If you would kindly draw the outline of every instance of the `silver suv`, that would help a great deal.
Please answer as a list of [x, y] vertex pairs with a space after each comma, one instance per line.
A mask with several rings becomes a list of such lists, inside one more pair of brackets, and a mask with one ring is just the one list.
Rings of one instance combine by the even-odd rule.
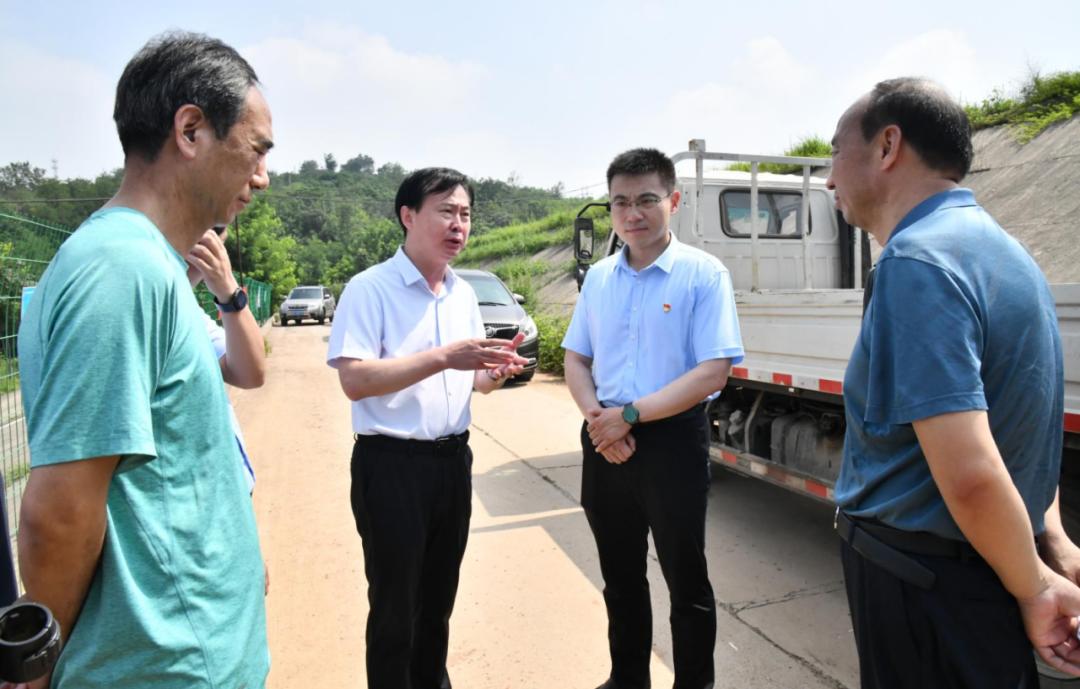
[[290, 320], [300, 323], [306, 318], [315, 319], [320, 325], [328, 319], [332, 322], [336, 306], [335, 300], [329, 289], [320, 285], [315, 286], [298, 286], [294, 288], [280, 306], [279, 314], [281, 325], [288, 325]]

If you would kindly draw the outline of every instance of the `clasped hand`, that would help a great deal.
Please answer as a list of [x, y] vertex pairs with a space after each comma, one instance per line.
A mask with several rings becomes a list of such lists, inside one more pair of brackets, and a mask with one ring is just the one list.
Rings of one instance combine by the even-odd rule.
[[631, 427], [622, 418], [622, 408], [600, 408], [589, 410], [587, 414], [587, 429], [591, 440], [598, 453], [605, 457], [608, 462], [615, 464], [620, 464], [628, 460], [633, 454], [636, 449], [636, 442], [629, 432]]

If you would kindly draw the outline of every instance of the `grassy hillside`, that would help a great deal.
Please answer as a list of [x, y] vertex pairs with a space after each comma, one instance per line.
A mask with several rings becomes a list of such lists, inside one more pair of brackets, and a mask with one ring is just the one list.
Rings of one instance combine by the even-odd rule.
[[[523, 295], [532, 310], [540, 306], [535, 303], [535, 296], [540, 287], [564, 275], [572, 275], [575, 265], [572, 258], [555, 263], [533, 257], [547, 249], [571, 248], [573, 240], [573, 225], [577, 207], [586, 204], [586, 200], [566, 200], [567, 207], [573, 205], [573, 210], [560, 210], [534, 221], [506, 226], [470, 238], [468, 245], [455, 262], [455, 266], [483, 268], [497, 274], [513, 291]], [[604, 242], [611, 228], [610, 217], [601, 209], [591, 209], [588, 215], [593, 218], [597, 245]]]
[[1000, 90], [996, 90], [980, 103], [964, 107], [974, 130], [1001, 125], [1010, 125], [1019, 143], [1027, 143], [1052, 124], [1070, 119], [1080, 110], [1080, 71], [1054, 73], [1046, 76], [1034, 73], [1021, 85], [1015, 94], [1007, 94]]

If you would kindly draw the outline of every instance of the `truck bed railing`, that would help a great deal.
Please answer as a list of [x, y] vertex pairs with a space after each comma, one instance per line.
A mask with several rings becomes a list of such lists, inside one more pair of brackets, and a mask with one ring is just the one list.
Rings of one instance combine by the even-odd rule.
[[[694, 207], [692, 233], [700, 239], [704, 239], [703, 222], [704, 160], [712, 160], [730, 162], [744, 162], [750, 164], [751, 186], [750, 192], [751, 264], [751, 291], [760, 291], [759, 271], [760, 251], [758, 238], [761, 231], [759, 214], [758, 179], [759, 166], [763, 163], [802, 166], [801, 213], [799, 228], [802, 237], [804, 289], [813, 289], [812, 261], [809, 227], [810, 199], [809, 193], [812, 168], [831, 167], [831, 159], [814, 157], [774, 156], [707, 152], [705, 142], [702, 138], [689, 141], [689, 150], [673, 155], [672, 160], [676, 163], [685, 160], [695, 160], [695, 192], [693, 196]], [[862, 242], [855, 241], [854, 246], [855, 255], [854, 268], [854, 285], [862, 285]]]

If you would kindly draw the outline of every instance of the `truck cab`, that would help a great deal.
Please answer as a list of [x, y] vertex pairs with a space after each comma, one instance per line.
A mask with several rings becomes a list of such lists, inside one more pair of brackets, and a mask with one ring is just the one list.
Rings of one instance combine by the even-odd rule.
[[[868, 236], [847, 224], [833, 206], [833, 193], [826, 188], [825, 178], [812, 174], [829, 166], [829, 159], [756, 156], [705, 152], [704, 140], [693, 140], [689, 152], [674, 155], [678, 173], [686, 173], [689, 161], [697, 164], [694, 176], [680, 174], [676, 185], [682, 196], [680, 211], [671, 217], [671, 230], [680, 241], [718, 257], [729, 270], [736, 291], [831, 289], [861, 288], [869, 269], [870, 251]], [[580, 213], [575, 224], [579, 288], [593, 256], [591, 220]], [[803, 167], [803, 175], [757, 172], [758, 165], [768, 162]], [[748, 162], [752, 170], [748, 172], [719, 168], [706, 170], [705, 161]], [[612, 232], [602, 255], [614, 253], [621, 244]]]

